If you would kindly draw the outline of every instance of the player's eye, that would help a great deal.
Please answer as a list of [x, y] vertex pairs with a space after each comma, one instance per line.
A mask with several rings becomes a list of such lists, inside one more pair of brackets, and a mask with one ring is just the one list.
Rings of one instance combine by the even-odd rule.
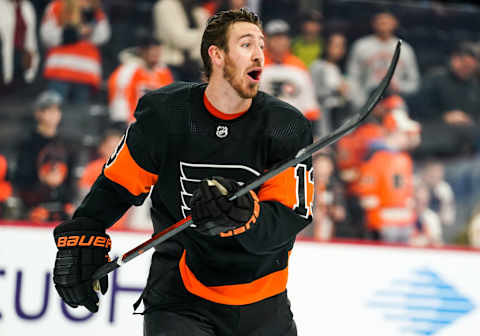
[[244, 43], [240, 46], [247, 48], [250, 46], [250, 43]]

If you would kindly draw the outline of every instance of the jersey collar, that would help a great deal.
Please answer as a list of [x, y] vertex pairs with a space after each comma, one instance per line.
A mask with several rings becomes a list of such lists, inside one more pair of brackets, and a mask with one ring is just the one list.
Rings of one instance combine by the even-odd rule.
[[215, 117], [219, 119], [226, 120], [231, 120], [235, 119], [239, 117], [248, 111], [248, 109], [242, 112], [237, 113], [233, 114], [227, 114], [222, 112], [213, 106], [213, 104], [209, 101], [205, 92], [204, 91], [203, 98], [204, 106], [206, 107], [207, 111]]

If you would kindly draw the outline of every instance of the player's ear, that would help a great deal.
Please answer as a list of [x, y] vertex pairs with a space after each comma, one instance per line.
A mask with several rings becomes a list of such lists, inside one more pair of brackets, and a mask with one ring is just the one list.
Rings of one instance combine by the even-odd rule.
[[225, 56], [224, 51], [219, 48], [218, 46], [212, 45], [208, 48], [208, 53], [211, 59], [212, 65], [218, 66], [219, 67], [223, 66], [224, 62], [224, 58]]

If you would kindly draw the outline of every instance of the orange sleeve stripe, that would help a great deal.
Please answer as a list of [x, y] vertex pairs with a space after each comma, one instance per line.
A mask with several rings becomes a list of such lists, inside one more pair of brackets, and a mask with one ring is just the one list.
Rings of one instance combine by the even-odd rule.
[[189, 292], [210, 301], [222, 304], [231, 305], [242, 305], [254, 303], [278, 294], [283, 292], [286, 288], [288, 276], [288, 268], [274, 272], [251, 282], [242, 284], [217, 286], [206, 286], [200, 282], [186, 264], [186, 251], [184, 251], [179, 263], [180, 272], [184, 285]]
[[[266, 181], [261, 187], [258, 193], [259, 201], [277, 201], [288, 207], [293, 209], [298, 202], [297, 199], [297, 181], [295, 167], [290, 167], [281, 173]], [[309, 181], [308, 171], [305, 182], [307, 190], [306, 201], [306, 205], [308, 206], [313, 202], [314, 188], [313, 181]]]
[[158, 181], [158, 175], [146, 171], [135, 162], [131, 155], [127, 145], [124, 144], [114, 161], [104, 169], [104, 175], [112, 181], [119, 184], [128, 190], [132, 195], [137, 196], [149, 192], [151, 187]]

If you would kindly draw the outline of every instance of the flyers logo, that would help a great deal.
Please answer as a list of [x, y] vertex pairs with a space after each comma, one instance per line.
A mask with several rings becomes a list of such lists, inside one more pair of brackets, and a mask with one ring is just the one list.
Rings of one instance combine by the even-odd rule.
[[206, 164], [197, 164], [180, 162], [180, 180], [181, 190], [180, 194], [181, 198], [181, 208], [183, 216], [186, 217], [191, 214], [189, 204], [194, 191], [197, 189], [199, 184], [203, 179], [214, 176], [219, 176], [232, 179], [243, 184], [250, 181], [261, 174], [257, 171], [247, 166], [241, 165], [228, 165]]

